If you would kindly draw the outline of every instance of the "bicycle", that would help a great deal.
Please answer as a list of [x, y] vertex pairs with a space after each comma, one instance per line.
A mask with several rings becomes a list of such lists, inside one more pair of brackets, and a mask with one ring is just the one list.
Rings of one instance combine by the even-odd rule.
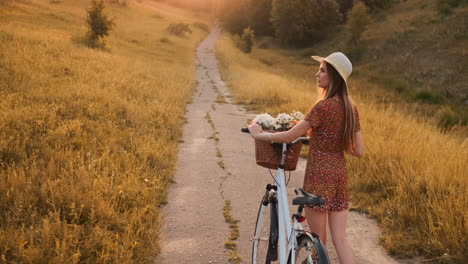
[[[262, 198], [259, 208], [253, 240], [252, 251], [252, 263], [257, 264], [264, 263], [268, 264], [279, 259], [279, 264], [292, 264], [296, 263], [315, 264], [329, 264], [329, 258], [326, 250], [318, 235], [312, 232], [305, 231], [302, 226], [305, 218], [302, 214], [305, 206], [317, 206], [322, 205], [326, 202], [323, 197], [317, 196], [309, 193], [300, 188], [295, 189], [296, 198], [292, 201], [293, 205], [298, 205], [298, 212], [289, 217], [290, 212], [288, 205], [284, 167], [288, 147], [300, 141], [305, 143], [310, 141], [308, 137], [299, 137], [289, 144], [285, 143], [271, 143], [274, 144], [281, 144], [281, 157], [275, 180], [275, 184], [267, 184], [265, 193]], [[242, 132], [249, 133], [248, 128], [241, 128]]]

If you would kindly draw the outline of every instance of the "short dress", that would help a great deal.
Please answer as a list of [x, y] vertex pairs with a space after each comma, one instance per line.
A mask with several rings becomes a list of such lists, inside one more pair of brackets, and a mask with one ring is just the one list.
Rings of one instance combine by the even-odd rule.
[[[336, 96], [319, 101], [303, 119], [311, 123], [312, 133], [310, 136], [310, 143], [309, 155], [306, 168], [304, 180], [304, 190], [313, 194], [323, 196], [327, 203], [315, 209], [321, 212], [338, 212], [348, 209], [350, 202], [346, 163], [344, 153], [345, 148], [342, 139], [344, 131], [344, 105], [341, 99]], [[355, 131], [360, 131], [359, 115], [356, 107], [354, 107], [355, 123]]]

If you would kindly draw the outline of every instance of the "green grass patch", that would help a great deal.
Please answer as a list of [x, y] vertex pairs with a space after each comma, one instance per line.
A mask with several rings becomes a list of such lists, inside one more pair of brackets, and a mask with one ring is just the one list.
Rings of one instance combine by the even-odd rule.
[[213, 130], [214, 132], [215, 130], [215, 126], [210, 114], [209, 113], [208, 111], [205, 116], [205, 118], [208, 122], [212, 128]]
[[219, 148], [216, 148], [217, 156], [218, 158], [222, 158], [223, 157], [221, 152]]
[[438, 95], [436, 95], [428, 91], [419, 91], [414, 95], [414, 99], [417, 101], [430, 104], [435, 104], [440, 105], [445, 103], [445, 99], [442, 97]]
[[406, 85], [399, 81], [394, 79], [384, 79], [382, 83], [385, 87], [389, 88], [394, 91], [400, 94], [404, 93], [404, 92], [408, 91], [408, 87]]
[[216, 103], [223, 104], [227, 103], [226, 98], [223, 96], [222, 95], [218, 95], [216, 99]]
[[225, 169], [224, 161], [221, 159], [222, 160], [218, 160], [217, 164], [218, 164], [220, 168]]
[[237, 223], [240, 221], [235, 219], [231, 216], [231, 209], [232, 209], [230, 200], [225, 200], [225, 205], [223, 208], [223, 213], [225, 220], [225, 222], [229, 224], [229, 228], [231, 229], [230, 235], [226, 241], [224, 245], [225, 247], [226, 248], [230, 250], [230, 256], [229, 260], [233, 263], [241, 263], [242, 260], [237, 250], [237, 245], [236, 240], [237, 240], [239, 236], [239, 232]]

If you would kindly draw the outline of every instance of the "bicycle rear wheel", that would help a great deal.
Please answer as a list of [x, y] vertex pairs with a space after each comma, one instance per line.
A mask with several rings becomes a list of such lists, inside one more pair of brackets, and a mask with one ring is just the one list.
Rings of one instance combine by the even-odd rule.
[[307, 264], [329, 264], [329, 260], [327, 252], [323, 244], [316, 234], [310, 233], [305, 233], [298, 236], [297, 240], [298, 242], [298, 246], [295, 252], [296, 258], [296, 263]]
[[272, 198], [270, 201], [265, 201], [265, 197], [260, 204], [259, 210], [257, 215], [256, 228], [254, 234], [252, 253], [252, 264], [268, 264], [278, 259], [278, 235], [279, 237], [278, 228], [278, 223], [277, 200]]

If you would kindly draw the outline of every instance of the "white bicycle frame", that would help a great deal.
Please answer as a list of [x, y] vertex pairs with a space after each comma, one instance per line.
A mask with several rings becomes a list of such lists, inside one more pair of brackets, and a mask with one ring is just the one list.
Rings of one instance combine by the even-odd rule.
[[[286, 264], [288, 260], [288, 254], [290, 251], [291, 257], [291, 263], [295, 263], [295, 250], [298, 246], [296, 237], [297, 235], [297, 231], [302, 231], [303, 228], [300, 222], [294, 220], [294, 229], [292, 225], [291, 215], [289, 210], [285, 177], [284, 168], [278, 168], [275, 182], [277, 186], [278, 214], [279, 244], [279, 254], [280, 264]], [[280, 164], [284, 165], [285, 161], [287, 144], [283, 142], [282, 149], [282, 156]], [[306, 137], [300, 137], [293, 141], [293, 144], [300, 140], [309, 139]], [[260, 215], [258, 216], [263, 217], [263, 212], [267, 206], [262, 205]], [[254, 259], [256, 262], [256, 252], [254, 252]], [[254, 237], [255, 240], [258, 244], [258, 238]], [[257, 222], [259, 223], [263, 223], [263, 219]], [[260, 226], [257, 226], [257, 230], [259, 230]]]

